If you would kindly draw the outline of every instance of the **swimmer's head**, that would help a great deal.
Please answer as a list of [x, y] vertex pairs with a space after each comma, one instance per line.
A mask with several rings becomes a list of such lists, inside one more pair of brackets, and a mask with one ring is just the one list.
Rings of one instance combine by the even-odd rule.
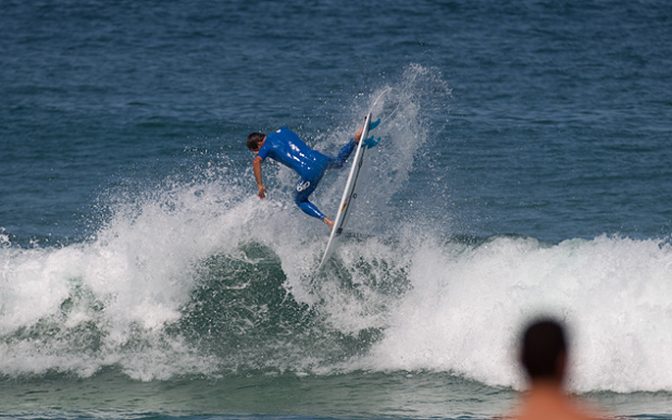
[[530, 380], [550, 380], [560, 382], [564, 380], [567, 354], [567, 342], [563, 326], [558, 322], [549, 318], [543, 318], [530, 323], [525, 330], [522, 338], [521, 361], [524, 368]]
[[256, 132], [251, 132], [247, 137], [246, 145], [249, 150], [253, 152], [258, 152], [266, 136], [264, 133]]

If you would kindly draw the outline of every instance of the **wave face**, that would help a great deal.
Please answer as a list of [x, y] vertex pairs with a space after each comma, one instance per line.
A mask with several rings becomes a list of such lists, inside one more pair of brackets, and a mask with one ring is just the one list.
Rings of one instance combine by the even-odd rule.
[[[193, 181], [167, 179], [157, 188], [138, 193], [120, 194], [110, 201], [107, 219], [88, 240], [58, 247], [19, 247], [0, 231], [0, 376], [15, 377], [61, 373], [89, 377], [110, 366], [137, 380], [161, 380], [194, 373], [208, 377], [255, 372], [283, 372], [324, 375], [357, 371], [425, 371], [446, 372], [492, 385], [520, 387], [521, 379], [513, 364], [518, 328], [532, 315], [551, 312], [571, 324], [574, 349], [572, 386], [579, 391], [609, 390], [622, 392], [672, 390], [669, 321], [672, 310], [672, 249], [664, 241], [613, 236], [566, 240], [553, 245], [527, 237], [460, 238], [451, 236], [454, 220], [449, 212], [399, 201], [416, 187], [409, 184], [409, 174], [428, 157], [433, 132], [441, 132], [441, 122], [424, 118], [448, 107], [449, 88], [435, 69], [411, 65], [398, 81], [380, 87], [356, 103], [338, 127], [317, 139], [320, 150], [335, 150], [370, 105], [384, 121], [376, 134], [384, 138], [380, 153], [369, 153], [349, 225], [352, 234], [346, 235], [329, 270], [317, 277], [314, 273], [326, 240], [324, 226], [299, 214], [290, 201], [294, 175], [282, 168], [268, 167], [269, 199], [260, 202], [249, 189], [250, 172], [240, 175], [225, 164], [198, 174]], [[329, 173], [314, 200], [325, 209], [335, 208], [345, 171]], [[445, 180], [428, 185], [429, 196], [445, 187]]]

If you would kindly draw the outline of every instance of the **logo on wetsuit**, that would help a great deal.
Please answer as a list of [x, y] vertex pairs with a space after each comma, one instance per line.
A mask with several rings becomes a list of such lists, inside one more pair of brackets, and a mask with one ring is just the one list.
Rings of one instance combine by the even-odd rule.
[[297, 184], [296, 188], [297, 192], [301, 192], [308, 188], [310, 185], [310, 181], [305, 181]]

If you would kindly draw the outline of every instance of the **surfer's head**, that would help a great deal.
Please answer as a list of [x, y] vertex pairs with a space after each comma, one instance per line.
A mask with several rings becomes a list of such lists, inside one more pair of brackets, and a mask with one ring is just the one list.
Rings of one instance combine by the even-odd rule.
[[521, 359], [522, 364], [528, 376], [532, 381], [541, 380], [550, 380], [556, 382], [562, 382], [565, 375], [567, 352], [567, 343], [563, 326], [558, 322], [549, 318], [543, 318], [535, 321], [528, 325], [523, 334], [522, 340]]
[[252, 132], [247, 136], [247, 140], [246, 144], [248, 149], [253, 152], [258, 152], [266, 136], [264, 133], [256, 132]]

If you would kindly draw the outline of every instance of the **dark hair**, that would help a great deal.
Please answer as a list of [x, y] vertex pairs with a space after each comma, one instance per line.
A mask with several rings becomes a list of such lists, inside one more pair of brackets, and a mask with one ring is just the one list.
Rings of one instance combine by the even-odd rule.
[[265, 135], [264, 133], [256, 132], [252, 132], [247, 136], [247, 140], [246, 144], [248, 149], [250, 150], [254, 150], [258, 148], [260, 142], [264, 139]]
[[557, 379], [563, 373], [558, 371], [558, 363], [559, 357], [564, 357], [567, 353], [567, 345], [566, 338], [563, 326], [558, 322], [550, 318], [541, 318], [529, 324], [525, 330], [523, 336], [521, 360], [524, 368], [528, 375], [532, 379], [548, 379], [553, 378]]

